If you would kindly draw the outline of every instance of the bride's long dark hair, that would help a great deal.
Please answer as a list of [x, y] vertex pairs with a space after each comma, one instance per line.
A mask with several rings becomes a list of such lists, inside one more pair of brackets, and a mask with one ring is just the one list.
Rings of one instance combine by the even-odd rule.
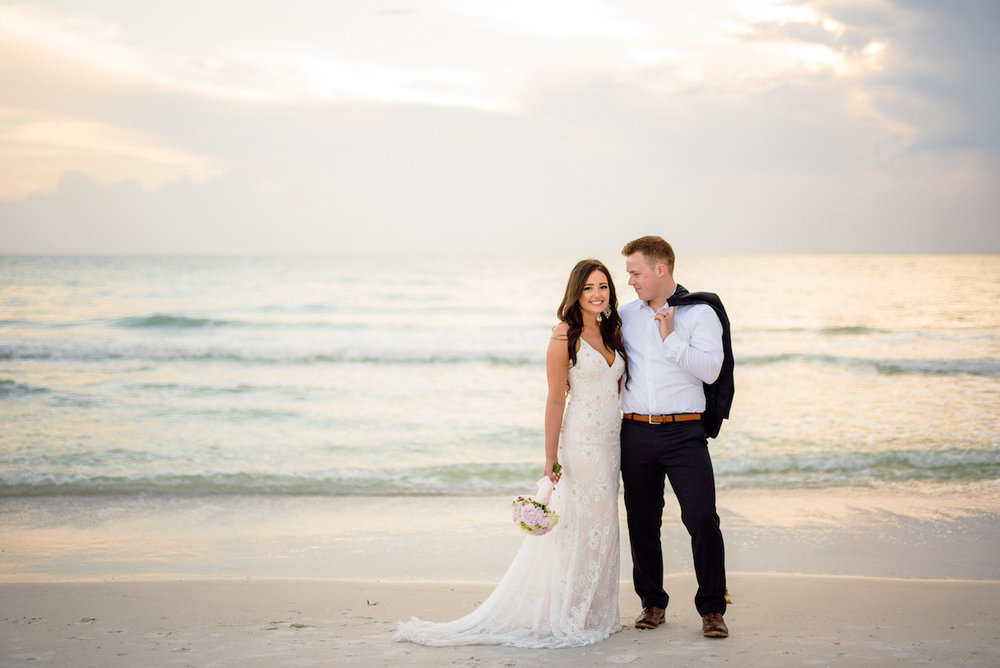
[[628, 382], [628, 362], [621, 332], [621, 319], [618, 313], [618, 303], [615, 288], [609, 272], [603, 263], [595, 259], [586, 259], [578, 262], [571, 272], [562, 302], [557, 310], [557, 318], [569, 325], [567, 346], [571, 365], [575, 365], [577, 360], [577, 345], [583, 329], [583, 317], [579, 302], [588, 277], [595, 271], [600, 271], [605, 275], [609, 288], [609, 296], [610, 316], [599, 318], [599, 327], [604, 345], [621, 356], [625, 363], [625, 377]]

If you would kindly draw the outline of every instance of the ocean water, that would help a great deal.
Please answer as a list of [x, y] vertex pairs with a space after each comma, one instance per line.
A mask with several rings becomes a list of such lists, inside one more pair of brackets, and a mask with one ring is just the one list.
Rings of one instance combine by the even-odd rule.
[[[0, 256], [0, 497], [270, 495], [482, 495], [519, 493], [538, 476], [542, 462], [545, 348], [570, 268], [579, 257], [552, 256], [316, 258]], [[690, 289], [720, 293], [733, 323], [737, 392], [731, 418], [711, 445], [719, 488], [922, 485], [1000, 490], [1000, 256], [681, 256], [675, 277]], [[620, 257], [606, 256], [622, 302], [633, 299]]]

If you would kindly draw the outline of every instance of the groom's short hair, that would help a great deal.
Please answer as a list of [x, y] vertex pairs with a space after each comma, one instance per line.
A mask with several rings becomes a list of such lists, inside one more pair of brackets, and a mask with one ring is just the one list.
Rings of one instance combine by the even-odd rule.
[[639, 251], [651, 266], [661, 263], [665, 264], [672, 277], [674, 268], [675, 256], [671, 245], [659, 236], [644, 236], [627, 243], [622, 250], [623, 256], [629, 256]]

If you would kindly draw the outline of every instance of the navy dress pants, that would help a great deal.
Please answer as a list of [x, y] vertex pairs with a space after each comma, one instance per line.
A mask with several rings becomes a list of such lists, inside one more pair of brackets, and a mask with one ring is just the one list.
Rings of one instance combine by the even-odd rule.
[[621, 434], [621, 463], [627, 519], [633, 564], [633, 585], [644, 607], [666, 608], [670, 598], [663, 588], [663, 560], [660, 534], [664, 504], [665, 479], [669, 481], [680, 506], [682, 521], [690, 536], [695, 571], [698, 584], [695, 605], [701, 616], [710, 612], [726, 613], [726, 590], [724, 545], [716, 503], [714, 475], [704, 428], [700, 421], [659, 424], [649, 424], [623, 419]]

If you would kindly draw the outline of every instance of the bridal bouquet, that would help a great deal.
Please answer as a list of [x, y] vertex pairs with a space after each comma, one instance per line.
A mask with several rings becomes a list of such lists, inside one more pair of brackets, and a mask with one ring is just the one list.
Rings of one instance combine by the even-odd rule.
[[554, 486], [550, 478], [546, 476], [537, 482], [538, 490], [535, 498], [519, 496], [512, 501], [513, 508], [512, 512], [513, 520], [526, 533], [537, 536], [544, 535], [553, 529], [559, 521], [559, 515], [547, 508]]

